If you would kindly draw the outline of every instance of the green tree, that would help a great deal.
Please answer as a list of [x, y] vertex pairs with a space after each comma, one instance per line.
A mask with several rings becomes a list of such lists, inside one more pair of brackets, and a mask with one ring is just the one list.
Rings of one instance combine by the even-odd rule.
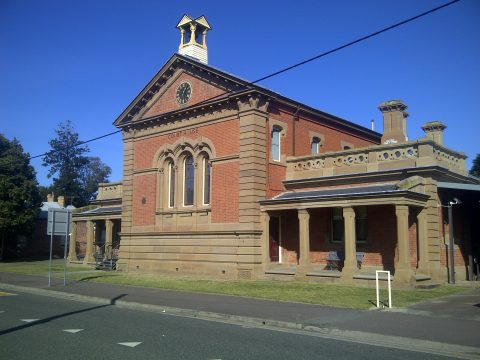
[[43, 158], [43, 166], [49, 166], [50, 168], [47, 175], [49, 178], [53, 177], [53, 188], [56, 194], [65, 196], [65, 204], [72, 204], [77, 207], [84, 206], [88, 201], [85, 197], [80, 178], [82, 168], [88, 163], [88, 159], [85, 155], [89, 150], [88, 146], [82, 145], [78, 134], [74, 130], [72, 123], [69, 120], [60, 124], [56, 130], [57, 137], [49, 141], [51, 149]]
[[469, 172], [469, 174], [477, 177], [480, 178], [480, 154], [477, 154], [476, 158], [473, 161], [472, 167]]
[[34, 169], [29, 162], [29, 154], [24, 152], [22, 147], [16, 139], [9, 141], [4, 135], [0, 134], [0, 248], [0, 259], [4, 250], [8, 249], [15, 250], [17, 237], [21, 235], [27, 236], [31, 234], [34, 228], [34, 219], [39, 207], [41, 203], [36, 176]]
[[86, 165], [82, 168], [80, 174], [80, 178], [86, 199], [88, 200], [92, 199], [98, 188], [98, 184], [103, 182], [107, 182], [110, 174], [111, 174], [111, 168], [107, 165], [103, 163], [99, 157], [88, 157]]
[[43, 159], [43, 166], [50, 166], [47, 176], [53, 178], [53, 184], [51, 188], [56, 195], [63, 195], [65, 198], [65, 203], [79, 207], [87, 205], [89, 201], [97, 190], [99, 182], [107, 182], [108, 178], [111, 173], [111, 168], [103, 163], [98, 157], [89, 157], [85, 155], [89, 152], [88, 146], [82, 144], [70, 121], [64, 123], [60, 123], [56, 131], [57, 137], [49, 141], [51, 149]]

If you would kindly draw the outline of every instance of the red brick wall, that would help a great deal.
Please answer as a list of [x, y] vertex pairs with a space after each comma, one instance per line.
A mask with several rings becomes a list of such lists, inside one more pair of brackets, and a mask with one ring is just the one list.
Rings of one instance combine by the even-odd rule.
[[355, 147], [353, 148], [369, 146], [373, 144], [372, 142], [345, 132], [342, 132], [337, 129], [333, 129], [324, 125], [315, 122], [308, 119], [301, 118], [297, 123], [295, 133], [296, 131], [297, 138], [295, 146], [296, 154], [297, 156], [308, 155], [311, 153], [311, 147], [309, 133], [311, 131], [324, 135], [324, 142], [323, 147], [321, 147], [320, 153], [331, 151], [336, 151], [343, 150], [341, 143], [343, 141], [350, 143]]
[[154, 165], [154, 156], [161, 146], [165, 144], [174, 144], [180, 136], [193, 140], [197, 139], [202, 136], [212, 141], [215, 147], [216, 157], [220, 157], [239, 154], [239, 123], [237, 119], [204, 126], [182, 132], [178, 132], [171, 134], [163, 135], [150, 138], [136, 140], [134, 150], [134, 170], [150, 168]]
[[[396, 241], [396, 220], [395, 211], [393, 206], [368, 206], [367, 211], [368, 226], [367, 233], [367, 243], [357, 243], [357, 252], [364, 252], [365, 256], [363, 262], [363, 266], [381, 266], [388, 270], [393, 270], [394, 264]], [[344, 243], [333, 243], [330, 241], [331, 237], [331, 209], [323, 208], [325, 209], [310, 209], [310, 259], [313, 264], [325, 264], [328, 255], [330, 251], [337, 251], [344, 252]]]
[[239, 166], [239, 162], [229, 162], [225, 163], [217, 163], [212, 166], [212, 211], [211, 218], [213, 223], [219, 223], [238, 222], [239, 218], [239, 181], [238, 183]]
[[[216, 158], [225, 156], [238, 155], [239, 151], [239, 123], [236, 119], [209, 125], [203, 126], [190, 130], [138, 140], [135, 143], [134, 170], [150, 168], [154, 165], [154, 158], [159, 148], [165, 144], [174, 144], [181, 135], [194, 141], [201, 136], [209, 140], [213, 143]], [[239, 187], [238, 180], [239, 168], [238, 161], [229, 163], [214, 163], [212, 170], [212, 222], [238, 222], [239, 214], [238, 199]], [[133, 194], [133, 225], [153, 225], [155, 221], [155, 194], [157, 189], [156, 176], [152, 174], [146, 175], [134, 175]], [[146, 204], [142, 204], [142, 200], [145, 196]]]
[[281, 222], [281, 233], [282, 259], [282, 263], [294, 264], [298, 264], [299, 248], [299, 226], [298, 215], [297, 211], [286, 211], [282, 213]]
[[286, 167], [281, 165], [269, 164], [268, 167], [268, 184], [266, 197], [271, 198], [276, 195], [280, 194], [281, 192], [285, 191], [285, 189], [282, 182], [285, 178], [286, 174]]
[[[280, 146], [282, 155], [289, 156], [305, 156], [311, 153], [310, 145], [311, 140], [309, 131], [324, 135], [324, 142], [320, 152], [321, 153], [328, 151], [337, 151], [342, 150], [341, 141], [347, 142], [356, 147], [363, 147], [376, 144], [373, 142], [340, 130], [332, 128], [324, 124], [305, 118], [301, 118], [297, 121], [293, 119], [293, 115], [275, 107], [269, 115], [270, 119], [279, 121], [284, 124], [286, 136], [282, 136]], [[273, 164], [269, 164], [268, 171], [267, 198], [270, 198], [284, 191], [285, 191], [282, 182], [285, 178], [286, 172], [286, 167]], [[271, 158], [270, 152], [271, 148], [270, 129], [267, 129], [267, 159]], [[295, 131], [293, 127], [295, 121]]]
[[133, 177], [133, 223], [135, 226], [150, 225], [155, 225], [156, 187], [157, 178], [156, 174], [143, 174]]
[[144, 115], [143, 118], [154, 116], [163, 113], [180, 109], [182, 106], [177, 103], [176, 98], [176, 92], [177, 88], [182, 82], [187, 81], [192, 85], [192, 96], [188, 104], [188, 106], [224, 93], [224, 90], [217, 88], [206, 82], [184, 73], [171, 85], [162, 96], [153, 105]]
[[[468, 265], [468, 253], [471, 251], [465, 251], [464, 246], [466, 242], [461, 240], [464, 238], [463, 233], [462, 219], [467, 216], [461, 212], [461, 208], [458, 207], [453, 209], [454, 231], [454, 241], [456, 246], [454, 246], [454, 259], [455, 267], [465, 266]], [[448, 212], [448, 208], [439, 208], [440, 237], [441, 251], [440, 261], [442, 266], [447, 267], [449, 259], [448, 239], [449, 235]]]

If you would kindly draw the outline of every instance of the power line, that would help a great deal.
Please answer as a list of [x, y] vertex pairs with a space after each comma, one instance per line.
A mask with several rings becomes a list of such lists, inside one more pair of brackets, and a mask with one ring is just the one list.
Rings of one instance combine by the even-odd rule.
[[[287, 67], [243, 85], [242, 90], [234, 90], [226, 91], [220, 94], [204, 100], [198, 103], [193, 104], [182, 109], [185, 110], [194, 106], [198, 106], [202, 104], [213, 100], [220, 97], [234, 93], [237, 93], [250, 86], [265, 80], [281, 74], [296, 68], [334, 53], [359, 43], [389, 31], [426, 16], [447, 7], [461, 1], [459, 0], [454, 0], [424, 12], [372, 33], [325, 52]], [[121, 129], [113, 132], [94, 138], [79, 143], [73, 146], [78, 146], [104, 138], [121, 132]], [[60, 151], [59, 149], [55, 151], [51, 151], [28, 158], [30, 160]]]
[[[104, 138], [118, 133], [122, 131], [120, 130], [119, 130], [106, 134], [102, 135], [98, 137], [90, 139], [85, 141], [81, 141], [70, 147], [74, 147], [78, 146]], [[28, 158], [29, 160], [47, 155], [48, 154], [53, 154], [60, 151], [61, 150], [52, 150], [45, 153], [39, 155], [33, 156]]]

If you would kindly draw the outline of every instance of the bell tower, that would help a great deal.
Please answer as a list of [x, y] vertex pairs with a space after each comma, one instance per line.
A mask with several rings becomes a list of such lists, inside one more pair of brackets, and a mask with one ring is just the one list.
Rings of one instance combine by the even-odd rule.
[[204, 15], [194, 19], [187, 15], [184, 15], [177, 25], [176, 27], [181, 31], [181, 39], [178, 54], [189, 56], [208, 65], [208, 53], [206, 43], [206, 34], [211, 28]]

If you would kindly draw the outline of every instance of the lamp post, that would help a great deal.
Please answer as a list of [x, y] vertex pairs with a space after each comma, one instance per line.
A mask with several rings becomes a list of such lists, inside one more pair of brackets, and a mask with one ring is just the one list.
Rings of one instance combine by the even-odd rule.
[[449, 233], [449, 271], [449, 284], [455, 284], [455, 278], [454, 257], [454, 235], [453, 214], [453, 210], [452, 212], [453, 205], [461, 204], [460, 200], [454, 197], [453, 201], [448, 202], [448, 211]]

